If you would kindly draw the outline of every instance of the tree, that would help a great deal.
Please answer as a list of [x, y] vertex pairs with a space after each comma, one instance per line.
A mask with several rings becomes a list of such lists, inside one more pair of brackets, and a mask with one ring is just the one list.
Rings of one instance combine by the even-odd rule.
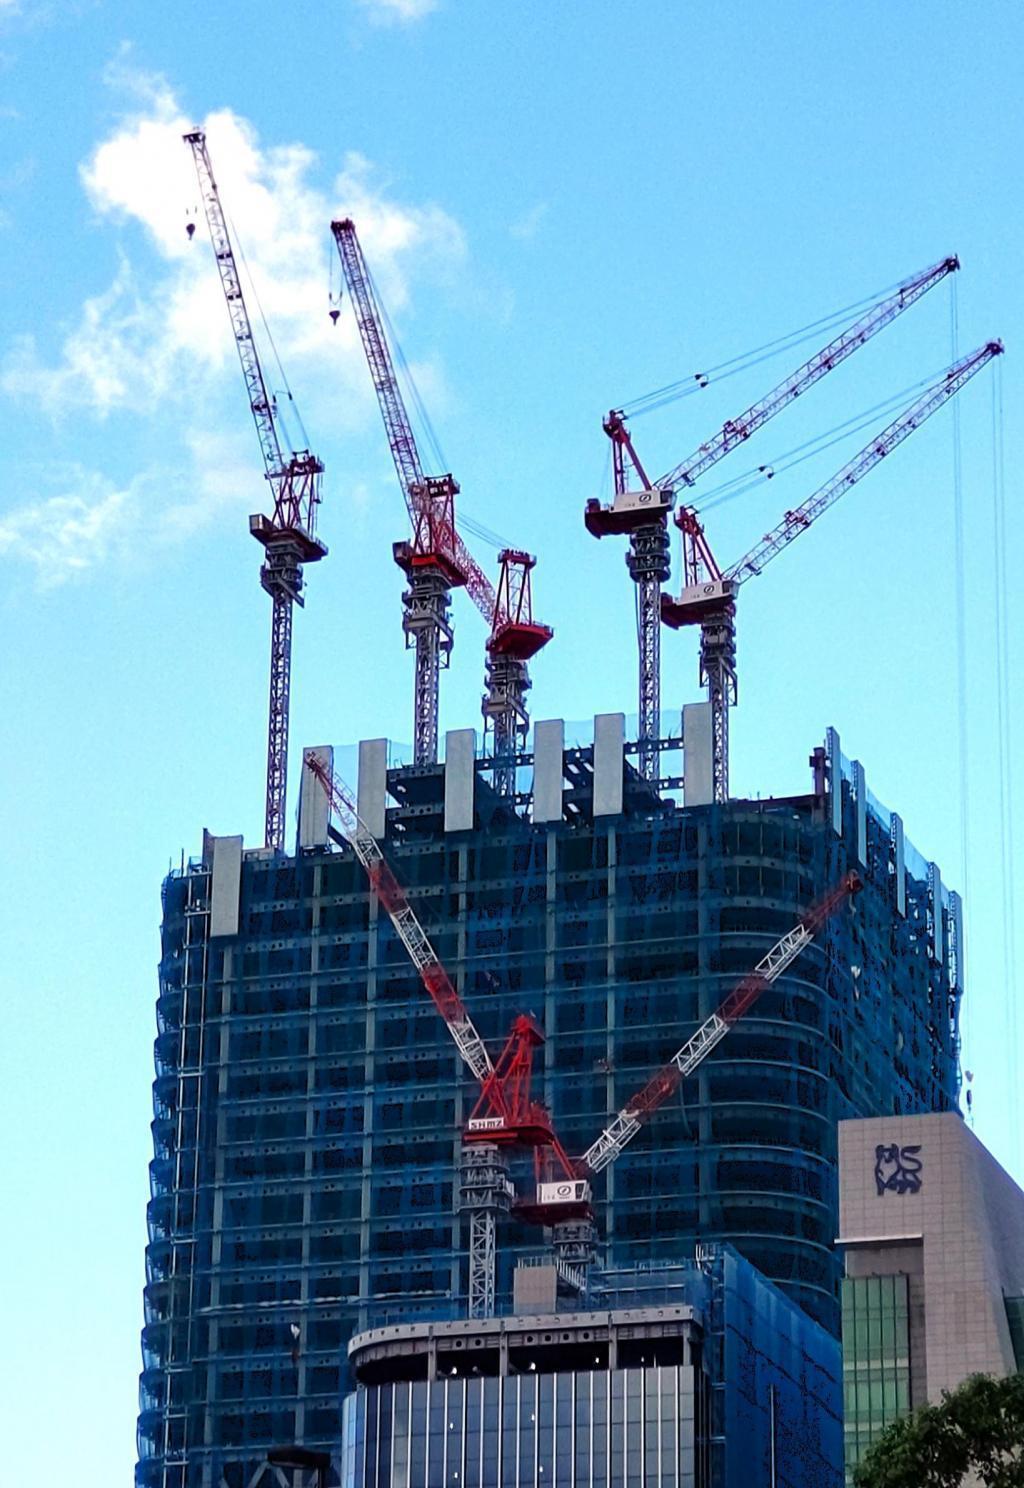
[[944, 1391], [941, 1404], [929, 1405], [892, 1424], [869, 1451], [854, 1473], [855, 1488], [959, 1488], [970, 1471], [984, 1488], [1024, 1488], [1024, 1373], [999, 1379], [979, 1374], [970, 1377], [952, 1392]]

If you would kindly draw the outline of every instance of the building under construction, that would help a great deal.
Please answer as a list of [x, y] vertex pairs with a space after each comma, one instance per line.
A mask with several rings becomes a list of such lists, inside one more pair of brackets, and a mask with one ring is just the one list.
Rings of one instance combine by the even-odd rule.
[[[815, 899], [854, 868], [864, 885], [643, 1129], [624, 1156], [593, 1179], [599, 1268], [673, 1264], [702, 1240], [727, 1241], [830, 1331], [838, 1334], [837, 1123], [842, 1117], [955, 1109], [962, 937], [960, 901], [905, 840], [901, 823], [869, 794], [862, 766], [845, 760], [834, 731], [812, 756], [806, 795], [775, 800], [696, 804], [643, 777], [620, 715], [599, 716], [591, 745], [566, 748], [560, 721], [540, 722], [516, 772], [523, 789], [512, 801], [492, 789], [493, 760], [475, 750], [472, 730], [447, 734], [444, 764], [389, 769], [384, 739], [359, 746], [358, 815], [383, 846], [485, 1041], [497, 1049], [516, 1015], [530, 1012], [545, 1035], [533, 1078], [569, 1153], [583, 1152], [613, 1113]], [[479, 1094], [351, 848], [333, 832], [318, 781], [305, 771], [295, 856], [244, 847], [241, 838], [207, 838], [201, 858], [166, 879], [156, 1061], [154, 1141], [138, 1481], [143, 1487], [258, 1483], [268, 1448], [282, 1442], [337, 1447], [347, 1338], [382, 1322], [459, 1316], [467, 1304], [467, 1231], [457, 1211], [462, 1129]], [[512, 1262], [544, 1248], [546, 1233], [510, 1215], [497, 1229], [497, 1312], [509, 1309]], [[529, 1188], [528, 1158], [511, 1162], [516, 1187]], [[700, 747], [694, 744], [691, 796], [701, 790]]]
[[[506, 546], [494, 586], [466, 547], [457, 518], [455, 476], [423, 469], [378, 296], [351, 219], [331, 227], [411, 527], [392, 553], [404, 576], [401, 623], [413, 653], [412, 764], [393, 766], [385, 739], [360, 743], [355, 794], [334, 776], [330, 748], [306, 751], [294, 852], [285, 840], [293, 609], [304, 602], [304, 567], [328, 556], [315, 531], [323, 465], [307, 448], [291, 448], [262, 368], [204, 132], [188, 139], [274, 510], [251, 518], [272, 613], [264, 846], [206, 835], [201, 856], [165, 880], [137, 1488], [277, 1488], [309, 1472], [333, 1484], [352, 1335], [471, 1319], [479, 1339], [504, 1336], [517, 1262], [533, 1258], [553, 1288], [542, 1309], [571, 1313], [582, 1338], [603, 1277], [653, 1275], [724, 1243], [787, 1295], [789, 1386], [826, 1362], [839, 1331], [837, 1123], [844, 1118], [950, 1111], [957, 1107], [962, 906], [868, 790], [862, 765], [845, 760], [834, 730], [811, 754], [807, 793], [781, 799], [734, 800], [729, 793], [729, 715], [737, 696], [737, 592], [1003, 350], [996, 340], [957, 360], [838, 472], [732, 564], [719, 564], [691, 495], [695, 482], [960, 267], [948, 256], [858, 309], [826, 317], [828, 344], [659, 479], [647, 475], [621, 408], [603, 420], [612, 447], [613, 501], [586, 500], [583, 521], [594, 538], [625, 538], [637, 612], [637, 730], [627, 739], [623, 714], [601, 714], [577, 744], [559, 719], [530, 723], [530, 664], [554, 634], [532, 614], [532, 554]], [[462, 588], [487, 621], [483, 745], [471, 728], [440, 735], [439, 684], [452, 652], [451, 594]], [[702, 701], [684, 706], [680, 736], [667, 738], [660, 703], [661, 625], [699, 629]], [[713, 1440], [728, 1412], [691, 1431], [694, 1462], [724, 1461]], [[677, 1460], [656, 1482], [724, 1488]], [[681, 532], [680, 589], [670, 593], [669, 515]], [[575, 1467], [552, 1483], [536, 1456], [522, 1484], [576, 1485]], [[430, 1488], [458, 1480], [423, 1461]], [[533, 1421], [516, 1423], [516, 1460]], [[776, 1416], [766, 1416], [774, 1465]], [[680, 748], [684, 773], [667, 773]]]

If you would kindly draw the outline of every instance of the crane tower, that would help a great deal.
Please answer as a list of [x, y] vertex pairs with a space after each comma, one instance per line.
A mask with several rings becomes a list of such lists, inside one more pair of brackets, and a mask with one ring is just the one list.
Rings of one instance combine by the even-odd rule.
[[264, 840], [269, 848], [283, 849], [285, 833], [293, 607], [303, 605], [303, 566], [323, 559], [329, 551], [314, 533], [323, 465], [308, 449], [285, 454], [274, 402], [269, 393], [253, 335], [235, 255], [203, 131], [195, 129], [184, 136], [192, 151], [209, 231], [273, 503], [272, 516], [259, 513], [250, 517], [250, 530], [265, 552], [260, 574], [261, 584], [272, 600], [272, 614]]

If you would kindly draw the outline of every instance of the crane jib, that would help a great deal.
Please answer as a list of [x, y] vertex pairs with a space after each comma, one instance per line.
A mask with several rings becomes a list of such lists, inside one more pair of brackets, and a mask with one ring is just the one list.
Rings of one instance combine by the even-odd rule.
[[725, 578], [737, 585], [761, 572], [768, 561], [787, 546], [816, 519], [894, 450], [952, 397], [991, 360], [1003, 351], [1003, 343], [994, 339], [956, 362], [901, 415], [877, 435], [836, 474], [797, 508], [790, 512], [745, 555], [726, 571]]
[[738, 984], [666, 1065], [656, 1072], [619, 1112], [576, 1164], [577, 1172], [597, 1173], [617, 1157], [641, 1127], [685, 1078], [693, 1074], [739, 1019], [750, 1010], [760, 993], [780, 975], [812, 940], [817, 929], [849, 896], [858, 892], [862, 885], [858, 875], [850, 871], [838, 885], [808, 910], [797, 925], [783, 936], [761, 960], [753, 971]]
[[845, 360], [959, 266], [958, 258], [950, 256], [903, 283], [896, 292], [874, 305], [849, 327], [757, 402], [737, 417], [726, 422], [719, 431], [693, 453], [656, 482], [657, 487], [671, 489], [683, 485], [692, 486], [698, 478], [798, 397]]

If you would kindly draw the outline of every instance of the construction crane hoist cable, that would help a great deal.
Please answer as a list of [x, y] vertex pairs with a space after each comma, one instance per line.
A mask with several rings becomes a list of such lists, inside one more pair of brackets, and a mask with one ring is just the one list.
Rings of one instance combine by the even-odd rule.
[[255, 514], [249, 518], [250, 532], [265, 549], [260, 583], [272, 600], [272, 620], [265, 813], [265, 843], [268, 848], [283, 849], [285, 833], [293, 606], [303, 606], [303, 571], [306, 564], [322, 560], [329, 551], [315, 534], [316, 513], [321, 497], [322, 462], [307, 449], [285, 454], [273, 398], [269, 395], [242, 289], [241, 280], [204, 133], [195, 129], [184, 136], [192, 151], [201, 195], [215, 257], [273, 501], [273, 515]]
[[531, 575], [536, 559], [518, 549], [504, 548], [499, 555], [499, 579], [496, 591], [462, 540], [456, 525], [455, 498], [461, 489], [451, 473], [425, 477], [412, 426], [404, 403], [374, 285], [352, 219], [333, 221], [333, 234], [412, 529], [412, 542], [395, 543], [392, 554], [409, 581], [403, 600], [406, 641], [415, 648], [414, 721], [414, 763], [431, 764], [438, 760], [440, 671], [448, 665], [453, 639], [450, 612], [450, 590], [464, 586], [491, 629], [487, 644], [486, 690], [482, 707], [494, 762], [493, 785], [500, 796], [515, 795], [514, 755], [525, 743], [529, 725], [526, 698], [530, 685], [528, 662], [553, 637], [552, 629], [533, 620]]
[[701, 680], [707, 687], [711, 713], [713, 799], [718, 803], [728, 800], [729, 709], [738, 696], [735, 619], [737, 590], [747, 579], [760, 574], [768, 563], [937, 411], [1004, 348], [1001, 342], [991, 341], [956, 362], [906, 410], [875, 437], [809, 498], [790, 512], [743, 557], [723, 571], [717, 563], [696, 511], [690, 505], [681, 507], [675, 518], [683, 536], [684, 585], [679, 596], [660, 595], [661, 620], [673, 629], [699, 625]]
[[[638, 456], [621, 410], [613, 409], [603, 418], [603, 429], [612, 442], [614, 498], [606, 507], [595, 497], [586, 502], [584, 523], [593, 536], [626, 535], [630, 539], [626, 563], [637, 590], [639, 671], [638, 710], [639, 767], [642, 777], [652, 782], [658, 777], [658, 740], [660, 736], [660, 627], [663, 617], [660, 593], [670, 574], [668, 518], [675, 506], [678, 487], [688, 487], [873, 337], [959, 266], [958, 258], [951, 256], [903, 282], [893, 293], [880, 300], [770, 392], [738, 416], [729, 420], [688, 458], [652, 482]], [[726, 647], [722, 658], [716, 649], [714, 627], [709, 624], [708, 647], [702, 647], [702, 683], [707, 685], [714, 709], [716, 689], [735, 699], [735, 684]], [[727, 799], [727, 734], [715, 737], [715, 800]], [[714, 716], [720, 725], [728, 704], [721, 705]], [[630, 481], [635, 477], [639, 484], [631, 490]]]

